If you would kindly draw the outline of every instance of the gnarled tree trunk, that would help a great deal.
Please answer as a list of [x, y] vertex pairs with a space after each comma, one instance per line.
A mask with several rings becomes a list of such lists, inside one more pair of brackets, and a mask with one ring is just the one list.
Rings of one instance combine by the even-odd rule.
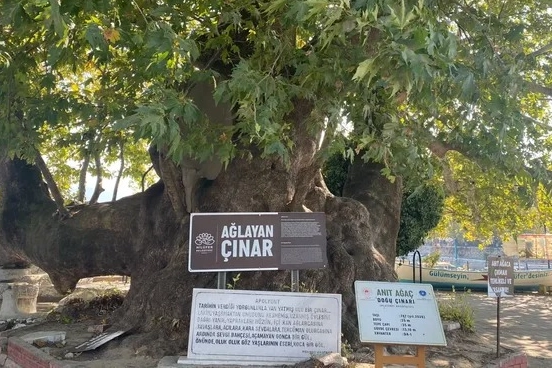
[[[80, 278], [106, 274], [120, 274], [133, 276], [130, 290], [121, 311], [120, 325], [136, 332], [125, 340], [131, 344], [145, 344], [146, 338], [154, 356], [181, 353], [186, 347], [193, 287], [215, 288], [216, 273], [191, 273], [187, 272], [189, 214], [183, 211], [184, 193], [174, 175], [179, 172], [174, 164], [160, 156], [162, 171], [174, 174], [170, 176], [171, 190], [161, 181], [144, 192], [113, 202], [83, 206], [69, 218], [62, 220], [52, 215], [57, 208], [44, 189], [39, 171], [35, 167], [20, 160], [0, 157], [0, 246], [45, 269], [60, 292], [71, 292]], [[289, 118], [296, 122], [294, 150], [289, 167], [278, 158], [261, 158], [253, 151], [253, 159], [237, 158], [213, 181], [204, 179], [198, 183], [197, 206], [201, 212], [252, 212], [299, 210], [321, 211], [327, 214], [328, 253], [329, 265], [327, 269], [302, 272], [300, 282], [318, 291], [343, 294], [343, 333], [350, 343], [359, 342], [353, 284], [355, 280], [394, 280], [393, 266], [386, 259], [394, 247], [397, 234], [385, 231], [392, 221], [398, 221], [398, 215], [383, 217], [380, 206], [375, 213], [355, 199], [335, 197], [325, 187], [315, 160], [317, 142], [302, 127], [312, 108], [307, 101], [296, 101], [296, 110]], [[243, 272], [237, 288], [267, 290], [284, 290], [290, 284], [289, 272]], [[400, 193], [392, 186], [381, 185], [373, 198], [400, 200]], [[356, 181], [352, 194], [364, 192], [362, 181]], [[374, 178], [363, 181], [368, 188]]]
[[[365, 163], [358, 156], [349, 169], [348, 176], [343, 191], [343, 195], [357, 200], [363, 204], [369, 211], [371, 217], [375, 217], [370, 223], [378, 222], [381, 225], [374, 227], [371, 237], [375, 240], [374, 244], [380, 253], [384, 255], [388, 263], [393, 264], [396, 256], [396, 241], [399, 229], [403, 189], [402, 182], [402, 178], [398, 177], [392, 182], [381, 174], [384, 165], [372, 163]], [[384, 239], [390, 239], [386, 242]]]

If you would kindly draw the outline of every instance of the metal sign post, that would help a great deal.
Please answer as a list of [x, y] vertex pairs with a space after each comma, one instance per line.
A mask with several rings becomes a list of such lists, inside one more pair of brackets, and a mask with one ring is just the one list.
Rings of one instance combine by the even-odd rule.
[[496, 355], [498, 359], [500, 356], [500, 302], [501, 298], [499, 295], [497, 298], [497, 351]]
[[500, 356], [500, 303], [502, 297], [513, 297], [514, 293], [514, 262], [513, 258], [507, 257], [488, 257], [487, 260], [488, 266], [488, 296], [497, 298], [497, 328], [496, 332], [497, 336], [497, 348], [496, 355], [498, 359]]

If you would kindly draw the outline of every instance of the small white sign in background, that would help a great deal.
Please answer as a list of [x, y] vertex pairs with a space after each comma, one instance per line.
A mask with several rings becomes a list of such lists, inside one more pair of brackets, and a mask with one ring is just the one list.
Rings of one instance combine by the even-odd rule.
[[193, 359], [242, 360], [271, 360], [297, 362], [328, 353], [340, 352], [341, 342], [341, 294], [323, 294], [237, 290], [194, 289], [191, 317], [187, 358]]
[[420, 284], [388, 282], [355, 281], [355, 288], [360, 337], [361, 342], [418, 345], [429, 345], [446, 346], [446, 341], [433, 288], [430, 284]]

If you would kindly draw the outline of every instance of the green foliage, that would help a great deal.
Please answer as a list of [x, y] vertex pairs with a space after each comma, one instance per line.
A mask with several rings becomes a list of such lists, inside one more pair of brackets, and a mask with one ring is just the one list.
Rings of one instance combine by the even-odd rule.
[[[400, 221], [400, 226], [397, 241], [397, 256], [404, 255], [418, 248], [423, 242], [431, 230], [436, 227], [440, 220], [443, 212], [444, 200], [444, 196], [441, 190], [436, 185], [422, 185], [412, 190], [403, 192]], [[329, 190], [335, 195], [341, 195], [347, 177], [347, 173], [351, 162], [340, 154], [333, 154], [326, 162], [323, 171], [323, 176], [327, 185]]]
[[425, 267], [432, 268], [436, 265], [439, 260], [441, 256], [441, 254], [439, 251], [435, 251], [430, 254], [426, 255], [422, 260], [422, 264], [423, 263]]
[[[304, 0], [183, 2], [174, 0], [117, 2], [107, 1], [67, 2], [3, 0], [0, 6], [0, 143], [13, 155], [32, 159], [36, 151], [52, 153], [48, 158], [63, 189], [68, 191], [83, 157], [90, 151], [100, 154], [105, 162], [113, 162], [120, 141], [127, 148], [152, 142], [168, 148], [168, 155], [177, 161], [186, 154], [203, 160], [216, 154], [226, 163], [235, 157], [249, 157], [251, 152], [282, 157], [287, 164], [295, 147], [293, 111], [299, 101], [309, 101], [314, 108], [306, 122], [312, 135], [326, 134], [323, 158], [337, 151], [349, 157], [362, 152], [362, 158], [385, 164], [384, 175], [433, 180], [442, 173], [446, 151], [455, 150], [483, 171], [476, 187], [508, 179], [523, 190], [502, 189], [503, 196], [527, 197], [527, 188], [537, 188], [539, 183], [550, 184], [550, 118], [552, 27], [549, 0], [508, 0], [501, 2], [437, 2], [433, 0], [376, 1]], [[237, 123], [223, 130], [208, 122], [187, 95], [190, 84], [208, 78], [217, 78], [216, 99], [234, 104]], [[495, 208], [481, 216], [458, 195], [457, 212], [477, 226], [481, 234], [490, 232], [480, 221], [491, 223], [507, 207], [517, 211], [519, 201], [489, 203], [487, 194], [481, 190], [481, 208]], [[136, 180], [148, 156], [134, 152], [128, 162], [141, 168], [124, 170]], [[502, 228], [517, 226], [522, 220], [504, 214]], [[469, 170], [454, 171], [471, 179]], [[540, 212], [541, 222], [550, 215]], [[493, 166], [497, 172], [484, 171]]]
[[514, 177], [496, 168], [484, 168], [460, 155], [451, 153], [447, 155], [447, 161], [448, 171], [444, 178], [444, 184], [448, 192], [443, 219], [436, 230], [438, 234], [444, 235], [460, 231], [467, 240], [479, 240], [486, 244], [490, 244], [497, 235], [504, 239], [513, 238], [530, 229], [540, 231], [549, 224], [551, 210], [548, 190], [541, 184], [535, 183], [531, 177], [527, 176]]
[[352, 347], [350, 343], [345, 339], [344, 338], [343, 334], [342, 333], [341, 340], [341, 355], [346, 358], [347, 358], [352, 356], [354, 352]]
[[231, 289], [235, 290], [237, 287], [239, 281], [241, 277], [241, 273], [238, 273], [232, 277], [232, 281], [231, 283], [227, 283], [226, 287], [227, 289]]
[[342, 196], [342, 192], [347, 178], [350, 161], [345, 158], [340, 154], [334, 154], [327, 159], [324, 166], [322, 173], [326, 184], [331, 193], [337, 196]]
[[473, 308], [472, 308], [466, 295], [469, 295], [469, 292], [460, 294], [453, 289], [452, 293], [445, 298], [440, 298], [438, 301], [439, 312], [442, 320], [456, 322], [460, 323], [461, 329], [467, 332], [475, 332], [475, 320]]
[[435, 186], [431, 185], [423, 185], [411, 191], [405, 191], [401, 208], [400, 226], [397, 241], [397, 255], [399, 256], [407, 254], [422, 245], [429, 232], [436, 227], [440, 220], [443, 212], [444, 200], [444, 196], [440, 190]]

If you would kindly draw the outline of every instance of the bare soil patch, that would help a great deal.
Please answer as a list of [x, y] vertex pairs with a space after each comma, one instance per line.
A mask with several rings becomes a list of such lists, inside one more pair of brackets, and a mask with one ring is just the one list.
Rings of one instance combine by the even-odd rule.
[[[96, 282], [80, 287], [82, 297], [77, 293], [75, 298], [61, 306], [54, 302], [41, 304], [42, 311], [50, 310], [48, 315], [44, 314], [41, 321], [24, 327], [3, 332], [3, 336], [21, 336], [31, 332], [46, 331], [66, 331], [66, 344], [51, 344], [39, 346], [56, 358], [67, 361], [78, 362], [84, 367], [123, 367], [146, 368], [156, 367], [158, 361], [163, 355], [151, 350], [151, 347], [143, 345], [144, 339], [139, 335], [121, 336], [95, 350], [68, 355], [74, 347], [97, 335], [100, 331], [92, 331], [91, 327], [101, 325], [110, 325], [114, 323], [114, 312], [122, 302], [124, 294], [111, 291], [112, 288], [126, 290], [128, 286], [121, 283], [105, 282]], [[468, 368], [484, 367], [496, 358], [496, 342], [488, 337], [478, 333], [468, 333], [458, 330], [446, 333], [448, 346], [444, 347], [429, 347], [427, 351], [427, 368], [441, 367]], [[374, 356], [371, 346], [366, 346], [354, 351], [344, 350], [343, 355], [347, 356], [349, 367], [364, 368], [373, 368]], [[391, 354], [415, 354], [415, 347], [404, 346], [387, 348]], [[323, 367], [322, 363], [315, 359], [295, 365], [296, 368]], [[91, 297], [91, 288], [99, 285], [100, 298]], [[531, 368], [541, 368], [552, 366], [549, 362], [543, 361], [543, 366], [531, 364]], [[513, 351], [504, 347], [500, 354], [507, 354]], [[179, 353], [185, 355], [185, 351]]]

